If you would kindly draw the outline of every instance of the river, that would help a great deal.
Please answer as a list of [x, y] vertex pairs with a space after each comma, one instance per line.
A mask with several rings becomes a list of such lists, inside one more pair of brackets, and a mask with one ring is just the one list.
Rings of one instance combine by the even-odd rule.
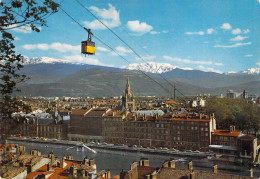
[[[30, 150], [35, 149], [39, 150], [43, 154], [48, 154], [52, 151], [56, 157], [57, 155], [60, 159], [64, 156], [71, 154], [75, 160], [83, 160], [86, 156], [89, 158], [94, 158], [97, 166], [97, 171], [110, 169], [112, 176], [119, 175], [122, 170], [128, 171], [132, 162], [141, 160], [140, 158], [144, 157], [149, 159], [150, 165], [156, 167], [160, 167], [165, 160], [172, 158], [171, 156], [159, 155], [144, 154], [132, 153], [121, 152], [107, 153], [103, 150], [98, 150], [96, 154], [89, 151], [78, 151], [74, 148], [69, 148], [68, 146], [52, 144], [48, 144], [48, 145], [40, 143], [30, 143], [18, 141], [7, 141], [10, 143], [18, 144], [26, 146], [27, 154]], [[213, 161], [209, 160], [205, 158], [201, 159], [192, 159], [188, 157], [178, 157], [174, 157], [176, 165], [176, 168], [183, 168], [187, 169], [187, 163], [192, 160], [194, 165], [193, 167], [195, 170], [212, 171], [212, 167], [214, 164], [218, 164], [218, 171], [221, 173], [228, 173], [238, 175], [249, 176], [249, 172], [247, 167], [237, 165], [228, 163], [219, 162], [217, 163]], [[254, 169], [254, 177], [260, 177], [260, 173], [259, 169]]]

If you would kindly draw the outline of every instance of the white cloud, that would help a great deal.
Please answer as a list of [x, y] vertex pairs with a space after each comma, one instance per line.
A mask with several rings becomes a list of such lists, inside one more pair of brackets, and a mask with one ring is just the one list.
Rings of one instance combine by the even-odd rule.
[[97, 47], [97, 50], [104, 52], [109, 52], [109, 50], [103, 47]]
[[258, 0], [259, 5], [260, 4], [260, 0]]
[[86, 56], [76, 55], [72, 55], [70, 56], [64, 56], [65, 60], [69, 61], [73, 63], [83, 63], [87, 64], [98, 65], [104, 66], [106, 65], [102, 63], [97, 59], [92, 58], [88, 56], [84, 57]]
[[[246, 29], [242, 31], [244, 32], [242, 33], [246, 34], [250, 32], [250, 30], [248, 29]], [[260, 1], [260, 0], [259, 0], [259, 1]]]
[[201, 64], [208, 65], [212, 64], [212, 61], [193, 61], [188, 59], [184, 59], [176, 57], [164, 56], [162, 57], [167, 60], [180, 62], [184, 63], [193, 64]]
[[260, 62], [257, 62], [256, 65], [260, 66]]
[[214, 65], [218, 66], [222, 66], [224, 64], [220, 63], [214, 63]]
[[118, 54], [117, 53], [116, 54], [113, 50], [110, 54], [114, 56], [119, 56], [117, 55], [120, 54], [118, 55], [125, 56], [130, 53], [132, 53], [132, 50], [126, 49], [125, 47], [119, 46], [117, 48], [116, 46], [116, 50], [115, 48], [116, 52], [118, 52]]
[[245, 57], [252, 57], [254, 55], [250, 54], [246, 54], [248, 55], [245, 55]]
[[237, 28], [233, 30], [232, 31], [231, 33], [235, 35], [240, 34], [242, 32], [240, 28]]
[[138, 57], [135, 57], [136, 60], [143, 60], [141, 59], [146, 60], [153, 60], [157, 57], [155, 56], [145, 55], [147, 56], [142, 56], [141, 55], [142, 59]]
[[14, 40], [22, 40], [18, 37], [14, 37]]
[[[6, 28], [13, 28], [9, 30], [12, 30], [16, 32], [23, 33], [31, 33], [32, 31], [32, 30], [29, 24], [23, 25], [25, 26], [17, 27], [19, 25], [15, 24], [13, 25], [11, 25]], [[37, 28], [41, 30], [41, 27], [37, 27]]]
[[236, 36], [236, 37], [229, 40], [233, 41], [242, 41], [247, 38], [249, 37], [243, 36], [237, 35], [239, 36]]
[[204, 32], [203, 31], [199, 31], [197, 32], [187, 32], [184, 34], [189, 35], [204, 35]]
[[166, 30], [163, 30], [162, 33], [168, 33], [170, 31]]
[[248, 43], [238, 43], [231, 45], [216, 45], [213, 47], [220, 48], [232, 48], [239, 47], [247, 45], [251, 45], [253, 43], [250, 42], [246, 42]]
[[144, 49], [148, 48], [146, 47], [148, 46], [143, 46]]
[[22, 46], [24, 49], [29, 50], [37, 50], [35, 49], [44, 50], [53, 50], [61, 52], [80, 52], [81, 45], [80, 47], [80, 45], [74, 46], [69, 44], [56, 42], [57, 43], [48, 44], [42, 43], [44, 44], [26, 44]]
[[150, 34], [154, 35], [159, 34], [161, 33], [156, 31], [151, 31]]
[[197, 66], [197, 69], [208, 72], [223, 73], [221, 71], [217, 70], [214, 69], [209, 67], [205, 67], [201, 65]]
[[221, 27], [219, 27], [225, 30], [231, 30], [232, 28], [232, 26], [228, 23], [223, 23]]
[[142, 35], [146, 33], [151, 31], [154, 28], [150, 25], [149, 25], [145, 22], [140, 23], [140, 21], [138, 20], [134, 21], [128, 21], [127, 24], [128, 29], [132, 32], [136, 33], [140, 35]]
[[212, 28], [208, 28], [210, 29], [207, 29], [207, 34], [212, 34], [216, 31]]
[[[104, 24], [110, 28], [118, 27], [121, 24], [119, 15], [119, 11], [118, 11], [110, 4], [108, 4], [109, 8], [108, 9], [102, 8], [104, 9], [98, 9], [100, 8], [93, 6], [89, 8], [93, 11], [94, 11], [95, 15], [99, 17]], [[98, 30], [102, 30], [107, 28], [97, 20], [93, 20], [95, 21], [85, 21], [83, 22], [86, 27], [91, 29]]]

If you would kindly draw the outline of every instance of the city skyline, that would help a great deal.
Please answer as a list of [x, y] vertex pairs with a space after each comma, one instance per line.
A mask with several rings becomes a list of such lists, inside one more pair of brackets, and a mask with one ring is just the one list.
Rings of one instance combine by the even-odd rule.
[[[147, 62], [164, 63], [183, 68], [196, 69], [204, 71], [211, 71], [221, 73], [235, 71], [242, 71], [251, 68], [260, 68], [260, 56], [259, 49], [260, 45], [259, 32], [256, 30], [259, 29], [260, 11], [260, 4], [259, 0], [246, 1], [199, 1], [193, 2], [185, 0], [186, 1], [142, 1], [142, 4], [135, 1], [127, 1], [123, 3], [120, 1], [101, 1], [97, 2], [89, 1], [79, 1], [124, 40]], [[103, 40], [131, 63], [129, 64], [119, 57], [107, 47], [95, 38], [92, 40], [96, 42], [96, 55], [86, 57], [80, 54], [80, 42], [87, 39], [87, 33], [61, 11], [51, 16], [47, 19], [48, 23], [48, 27], [41, 27], [41, 33], [31, 32], [28, 27], [17, 28], [13, 30], [17, 52], [30, 58], [35, 57], [47, 57], [61, 59], [73, 63], [83, 63], [124, 68], [144, 62], [139, 58], [107, 29], [82, 7], [75, 1], [58, 1], [63, 9], [74, 18], [82, 25], [91, 29], [94, 34]]]

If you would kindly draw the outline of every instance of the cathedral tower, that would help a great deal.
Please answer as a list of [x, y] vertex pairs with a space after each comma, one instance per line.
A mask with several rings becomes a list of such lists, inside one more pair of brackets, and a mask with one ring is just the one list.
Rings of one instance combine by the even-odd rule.
[[122, 103], [126, 109], [127, 110], [131, 111], [135, 110], [135, 102], [134, 95], [131, 94], [130, 86], [129, 77], [127, 80], [125, 92], [122, 97]]

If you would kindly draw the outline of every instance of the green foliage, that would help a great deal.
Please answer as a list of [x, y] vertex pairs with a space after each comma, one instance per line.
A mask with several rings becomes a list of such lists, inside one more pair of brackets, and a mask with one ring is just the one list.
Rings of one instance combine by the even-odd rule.
[[247, 101], [243, 99], [218, 98], [211, 98], [206, 101], [206, 113], [215, 113], [217, 125], [221, 128], [225, 128], [228, 129], [230, 125], [234, 125], [241, 130], [243, 130], [248, 131], [252, 129], [256, 131], [260, 129], [260, 108], [255, 105], [247, 103]]
[[36, 1], [32, 0], [8, 0], [0, 3], [1, 16], [0, 17], [0, 30], [1, 34], [0, 39], [0, 84], [0, 115], [3, 121], [11, 121], [11, 114], [17, 107], [17, 100], [11, 97], [13, 92], [18, 90], [16, 84], [25, 80], [25, 76], [18, 73], [19, 70], [23, 67], [23, 63], [24, 57], [20, 54], [15, 54], [15, 46], [13, 43], [14, 38], [12, 34], [9, 30], [21, 27], [26, 26], [30, 27], [32, 31], [40, 32], [40, 28], [37, 26], [46, 26], [46, 22], [45, 19], [50, 15], [57, 12], [58, 4], [51, 0]]

